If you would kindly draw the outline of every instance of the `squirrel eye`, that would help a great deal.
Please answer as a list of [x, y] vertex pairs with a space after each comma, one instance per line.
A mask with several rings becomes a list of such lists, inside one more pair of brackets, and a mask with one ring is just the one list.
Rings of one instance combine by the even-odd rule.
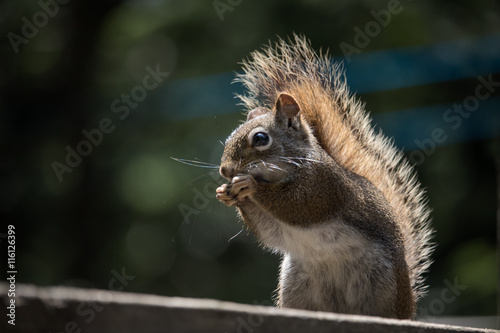
[[252, 146], [255, 147], [260, 147], [268, 145], [270, 141], [269, 135], [267, 133], [261, 132], [257, 132], [253, 137], [252, 142]]

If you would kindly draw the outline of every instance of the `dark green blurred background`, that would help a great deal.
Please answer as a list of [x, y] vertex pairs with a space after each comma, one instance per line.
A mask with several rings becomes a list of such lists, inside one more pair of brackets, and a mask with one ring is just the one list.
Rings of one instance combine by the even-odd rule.
[[[239, 62], [264, 44], [295, 32], [307, 35], [315, 49], [329, 49], [332, 56], [343, 61], [340, 43], [354, 44], [356, 29], [374, 20], [370, 11], [386, 9], [390, 1], [305, 0], [285, 1], [186, 1], [174, 0], [126, 1], [73, 1], [49, 9], [54, 16], [38, 14], [46, 6], [34, 1], [5, 1], [0, 4], [2, 34], [0, 72], [0, 171], [1, 233], [6, 233], [8, 223], [16, 225], [18, 281], [40, 285], [68, 285], [108, 289], [113, 269], [134, 276], [122, 290], [173, 296], [211, 298], [247, 303], [269, 303], [277, 283], [279, 257], [263, 251], [246, 230], [232, 239], [243, 227], [233, 210], [216, 202], [214, 188], [222, 182], [215, 169], [196, 168], [174, 161], [173, 157], [218, 164], [225, 139], [243, 118], [232, 94], [241, 88], [228, 84], [240, 68]], [[490, 103], [500, 96], [500, 87], [491, 93], [488, 111], [481, 106], [470, 116], [471, 122], [458, 129], [459, 139], [444, 142], [417, 167], [422, 184], [428, 191], [437, 246], [428, 279], [431, 291], [421, 305], [430, 315], [461, 315], [490, 316], [496, 314], [496, 288], [498, 269], [495, 243], [496, 197], [495, 157], [499, 151], [499, 103]], [[438, 119], [454, 103], [462, 103], [478, 87], [478, 74], [500, 83], [500, 53], [492, 62], [491, 48], [474, 49], [474, 40], [500, 34], [500, 7], [497, 1], [449, 1], [401, 1], [402, 10], [359, 52], [360, 60], [382, 51], [417, 49], [441, 43], [468, 41], [485, 70], [456, 78], [452, 70], [447, 78], [414, 85], [367, 91], [358, 94], [377, 120], [398, 119], [407, 109], [434, 108]], [[75, 168], [58, 178], [54, 170], [54, 161], [65, 165], [68, 145], [73, 150], [85, 139], [83, 130], [92, 131], [107, 117], [114, 127]], [[406, 143], [427, 138], [438, 123], [414, 123], [415, 118], [395, 122], [395, 139], [397, 145], [411, 149]], [[157, 68], [169, 74], [150, 92], [141, 88], [147, 74]], [[439, 68], [469, 68], [469, 57], [454, 54], [451, 60], [442, 55]], [[466, 286], [452, 302], [442, 302], [442, 291], [455, 281]], [[13, 46], [12, 33], [22, 37], [26, 20], [40, 25], [31, 36]], [[411, 73], [428, 70], [410, 62], [398, 77], [412, 81]], [[487, 133], [473, 126], [479, 118], [492, 125], [493, 130]], [[122, 94], [133, 94], [145, 99], [127, 106]], [[365, 72], [360, 82], [377, 82], [379, 73]]]

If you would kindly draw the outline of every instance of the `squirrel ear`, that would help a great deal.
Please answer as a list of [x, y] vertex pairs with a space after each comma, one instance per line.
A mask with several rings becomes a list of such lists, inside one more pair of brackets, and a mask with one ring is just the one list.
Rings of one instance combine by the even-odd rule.
[[261, 107], [257, 107], [248, 112], [247, 117], [247, 121], [254, 118], [264, 114], [268, 112], [265, 108]]
[[288, 127], [292, 127], [294, 123], [296, 123], [298, 119], [296, 119], [300, 111], [300, 107], [294, 98], [290, 95], [285, 93], [281, 93], [278, 97], [276, 104], [276, 115], [282, 117], [286, 118], [288, 121]]

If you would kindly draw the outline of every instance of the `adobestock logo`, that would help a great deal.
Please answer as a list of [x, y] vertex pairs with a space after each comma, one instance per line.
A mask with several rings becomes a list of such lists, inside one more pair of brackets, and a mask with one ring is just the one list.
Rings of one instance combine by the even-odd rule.
[[[82, 163], [84, 157], [89, 156], [92, 152], [94, 147], [99, 146], [103, 141], [104, 135], [112, 133], [117, 128], [112, 119], [106, 117], [100, 120], [97, 127], [90, 130], [84, 129], [81, 132], [84, 138], [76, 144], [75, 149], [68, 144], [65, 148], [67, 153], [64, 162], [52, 161], [51, 166], [60, 183], [63, 181], [63, 175], [66, 173], [72, 173], [74, 169]], [[143, 77], [142, 85], [134, 86], [129, 93], [122, 93], [119, 98], [112, 101], [110, 108], [113, 113], [118, 114], [118, 120], [125, 120], [130, 114], [130, 110], [136, 108], [140, 102], [144, 101], [148, 95], [148, 91], [151, 91], [158, 87], [170, 73], [161, 71], [159, 63], [154, 70], [149, 65], [145, 69], [148, 74]]]
[[216, 12], [219, 17], [220, 21], [224, 21], [224, 14], [226, 11], [233, 12], [236, 6], [239, 6], [242, 2], [244, 0], [213, 0], [212, 4]]
[[34, 13], [30, 21], [25, 15], [20, 19], [23, 23], [21, 30], [21, 36], [10, 31], [7, 36], [16, 55], [19, 51], [19, 46], [22, 44], [26, 44], [38, 34], [40, 28], [43, 28], [49, 21], [49, 17], [52, 18], [58, 14], [60, 9], [60, 5], [67, 5], [71, 0], [49, 0], [45, 1], [41, 0], [36, 3], [42, 9]]
[[494, 81], [492, 73], [486, 76], [478, 76], [477, 79], [479, 82], [474, 89], [474, 93], [468, 96], [460, 103], [454, 103], [452, 108], [447, 109], [442, 115], [442, 121], [448, 126], [437, 127], [432, 130], [429, 137], [421, 139], [415, 139], [414, 142], [418, 149], [412, 151], [409, 155], [409, 159], [413, 164], [418, 166], [423, 164], [427, 157], [431, 156], [435, 151], [438, 144], [442, 144], [449, 139], [448, 134], [452, 131], [458, 130], [462, 125], [464, 121], [474, 115], [474, 112], [478, 110], [482, 101], [484, 101], [490, 97], [500, 85], [500, 81]]
[[353, 27], [356, 34], [353, 40], [353, 45], [345, 42], [341, 42], [339, 46], [344, 56], [347, 63], [351, 63], [351, 56], [354, 54], [358, 54], [369, 45], [372, 39], [376, 37], [381, 33], [382, 29], [387, 27], [391, 22], [393, 16], [399, 14], [404, 10], [399, 0], [389, 0], [387, 4], [387, 9], [383, 9], [377, 12], [371, 9], [370, 14], [375, 19], [366, 23], [363, 30], [357, 26]]

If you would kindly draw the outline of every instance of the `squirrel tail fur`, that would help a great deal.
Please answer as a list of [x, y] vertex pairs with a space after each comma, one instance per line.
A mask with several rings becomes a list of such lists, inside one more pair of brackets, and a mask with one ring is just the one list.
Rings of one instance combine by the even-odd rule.
[[433, 247], [430, 241], [432, 231], [429, 225], [429, 209], [422, 189], [412, 167], [389, 138], [378, 132], [371, 126], [371, 120], [363, 105], [349, 91], [342, 66], [331, 61], [327, 53], [313, 51], [306, 37], [294, 35], [292, 40], [288, 42], [281, 39], [275, 46], [270, 45], [259, 51], [253, 52], [250, 59], [242, 63], [244, 72], [237, 75], [235, 81], [243, 84], [247, 91], [246, 95], [237, 95], [244, 107], [249, 111], [258, 107], [272, 109], [279, 94], [285, 92], [293, 96], [301, 106], [302, 115], [311, 127], [315, 136], [323, 149], [343, 167], [367, 179], [381, 191], [390, 205], [402, 233], [406, 262], [409, 268], [410, 280], [415, 301], [422, 297], [426, 289], [422, 276], [427, 270], [431, 262], [430, 257]]

